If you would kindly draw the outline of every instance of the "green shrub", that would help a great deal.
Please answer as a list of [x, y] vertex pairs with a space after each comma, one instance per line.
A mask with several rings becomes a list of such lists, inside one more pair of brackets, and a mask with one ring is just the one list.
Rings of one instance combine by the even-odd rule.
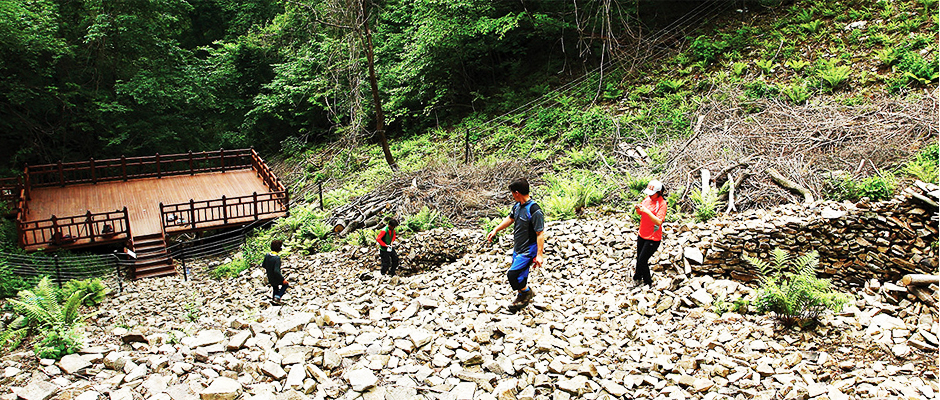
[[418, 232], [425, 231], [437, 228], [448, 227], [452, 226], [446, 216], [436, 210], [432, 210], [426, 206], [423, 206], [416, 214], [406, 217], [404, 223], [402, 223], [402, 231]]
[[570, 166], [578, 168], [581, 167], [589, 167], [595, 164], [598, 156], [597, 152], [591, 145], [584, 148], [565, 150], [566, 157], [563, 161]]
[[87, 306], [95, 306], [101, 303], [109, 292], [100, 278], [92, 278], [94, 279], [76, 280], [71, 280], [64, 284], [60, 296], [63, 298], [69, 298], [74, 293], [78, 291], [84, 300], [83, 304]]
[[735, 76], [742, 76], [744, 72], [746, 72], [747, 68], [747, 64], [742, 62], [736, 62], [732, 64], [732, 71]]
[[895, 188], [895, 179], [891, 176], [873, 176], [860, 180], [860, 181], [848, 176], [830, 182], [835, 199], [842, 200], [858, 201], [863, 197], [867, 197], [872, 201], [877, 201], [888, 200], [894, 196]]
[[926, 85], [936, 80], [940, 77], [938, 59], [935, 55], [932, 59], [928, 59], [916, 52], [912, 51], [906, 51], [900, 56], [895, 69], [910, 82], [914, 82]]
[[18, 292], [35, 286], [42, 277], [24, 277], [15, 274], [12, 267], [0, 262], [0, 298], [5, 298], [15, 296]]
[[818, 77], [827, 84], [826, 88], [831, 91], [835, 89], [842, 84], [847, 81], [851, 73], [850, 67], [846, 66], [838, 66], [838, 61], [828, 61], [826, 62], [822, 62], [818, 72]]
[[33, 328], [39, 331], [40, 339], [33, 348], [36, 354], [42, 358], [60, 358], [65, 355], [75, 353], [81, 348], [82, 340], [80, 326], [87, 316], [80, 313], [79, 308], [83, 301], [92, 294], [83, 295], [81, 291], [74, 292], [60, 304], [58, 291], [47, 277], [40, 280], [34, 289], [21, 291], [16, 299], [11, 299], [10, 303], [16, 312], [25, 317], [27, 323], [26, 327], [11, 331], [14, 327], [9, 328], [2, 336], [4, 339], [23, 334], [23, 330]]
[[809, 63], [808, 61], [798, 60], [790, 60], [784, 63], [786, 64], [784, 65], [798, 72], [803, 70]]
[[713, 63], [729, 45], [725, 41], [711, 41], [708, 37], [701, 35], [692, 40], [688, 50], [691, 58], [695, 61], [703, 61], [706, 63]]
[[575, 217], [581, 209], [596, 204], [602, 200], [611, 189], [612, 186], [595, 175], [588, 172], [574, 172], [563, 175], [548, 175], [544, 177], [547, 183], [544, 197], [539, 201], [544, 211], [547, 219], [553, 220], [570, 219]]
[[904, 171], [916, 178], [925, 182], [938, 183], [938, 175], [940, 175], [938, 171], [938, 163], [940, 163], [940, 155], [938, 155], [938, 146], [936, 143], [931, 145], [908, 161], [904, 168]]
[[768, 74], [772, 73], [777, 64], [772, 60], [755, 60], [755, 64], [764, 74]]
[[695, 191], [689, 196], [693, 202], [695, 210], [694, 215], [697, 221], [702, 222], [706, 222], [717, 215], [721, 202], [719, 199], [719, 191], [713, 188], [703, 195], [701, 190]]
[[783, 88], [782, 93], [785, 97], [788, 100], [792, 103], [798, 105], [802, 105], [809, 99], [810, 95], [810, 91], [805, 84], [793, 84]]
[[685, 79], [678, 79], [662, 78], [657, 84], [657, 90], [661, 93], [675, 93], [685, 85], [686, 81]]
[[813, 323], [827, 311], [839, 311], [852, 299], [847, 295], [834, 291], [829, 280], [816, 278], [816, 268], [819, 262], [818, 254], [815, 250], [800, 257], [792, 258], [782, 249], [776, 248], [773, 252], [773, 264], [746, 255], [742, 256], [748, 263], [757, 268], [761, 275], [760, 285], [754, 303], [755, 311], [762, 313], [773, 313], [775, 318], [787, 327], [795, 325], [806, 326]]
[[892, 66], [896, 64], [900, 59], [904, 52], [892, 47], [881, 49], [875, 51], [875, 56], [883, 65], [888, 66]]
[[800, 27], [806, 32], [812, 34], [818, 33], [822, 25], [822, 20], [814, 20], [806, 23], [800, 24]]

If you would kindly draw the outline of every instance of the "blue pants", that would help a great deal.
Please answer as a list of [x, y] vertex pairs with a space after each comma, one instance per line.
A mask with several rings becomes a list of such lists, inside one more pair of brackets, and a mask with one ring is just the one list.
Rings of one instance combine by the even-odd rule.
[[514, 252], [511, 266], [507, 273], [507, 277], [513, 290], [523, 290], [527, 285], [527, 279], [529, 275], [529, 269], [532, 263], [537, 250], [531, 249], [526, 254], [519, 254]]

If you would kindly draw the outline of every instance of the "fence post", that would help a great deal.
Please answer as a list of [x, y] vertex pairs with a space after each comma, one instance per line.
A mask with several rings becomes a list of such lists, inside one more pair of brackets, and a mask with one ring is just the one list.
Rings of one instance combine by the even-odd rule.
[[59, 258], [58, 254], [54, 254], [54, 263], [56, 275], [56, 279], [58, 284], [59, 289], [63, 288], [62, 287], [62, 281], [60, 273], [60, 267]]
[[57, 222], [57, 217], [53, 214], [51, 218], [52, 228], [52, 240], [55, 245], [59, 245], [64, 237], [63, 234], [58, 227]]
[[91, 177], [93, 184], [97, 184], [97, 182], [95, 170], [95, 162], [94, 158], [90, 158], [90, 167]]
[[126, 159], [125, 155], [122, 155], [121, 158], [122, 176], [125, 183], [128, 179], [126, 169]]
[[253, 208], [254, 220], [258, 220], [259, 216], [258, 207], [258, 202], [257, 193], [256, 191], [252, 193], [253, 201]]
[[319, 204], [319, 207], [321, 211], [324, 209], [323, 200], [322, 185], [322, 181], [318, 181]]
[[224, 149], [225, 148], [221, 148], [220, 151], [220, 158], [221, 172], [224, 173], [225, 171]]
[[188, 281], [188, 269], [186, 265], [185, 258], [185, 248], [181, 251], [180, 255], [180, 259], [182, 266], [184, 274], [184, 281]]
[[163, 202], [159, 202], [159, 215], [161, 227], [161, 232], [162, 230], [165, 234], [166, 228], [166, 224], [167, 222], [165, 217], [164, 216], [164, 206]]
[[190, 198], [190, 220], [192, 228], [193, 229], [197, 228], [196, 227], [195, 211], [194, 206], [194, 200]]
[[86, 229], [89, 236], [91, 242], [95, 242], [95, 235], [93, 229], [93, 225], [92, 214], [89, 209], [86, 212]]
[[155, 156], [156, 161], [157, 175], [158, 179], [161, 178], [161, 173], [160, 156], [158, 152]]
[[470, 155], [470, 135], [469, 128], [466, 129], [465, 142], [465, 159], [464, 163], [467, 164], [469, 163]]
[[189, 150], [188, 153], [190, 175], [194, 175], [195, 173], [193, 166], [193, 154], [191, 150]]
[[58, 162], [58, 168], [60, 184], [63, 188], [65, 185], [63, 169], [62, 161], [60, 159]]
[[115, 259], [115, 265], [116, 279], [118, 283], [119, 287], [119, 293], [123, 293], [123, 280], [121, 274], [121, 261], [116, 249], [112, 253]]
[[226, 204], [226, 197], [224, 194], [221, 199], [222, 203], [223, 224], [227, 224], [227, 220], [228, 216]]

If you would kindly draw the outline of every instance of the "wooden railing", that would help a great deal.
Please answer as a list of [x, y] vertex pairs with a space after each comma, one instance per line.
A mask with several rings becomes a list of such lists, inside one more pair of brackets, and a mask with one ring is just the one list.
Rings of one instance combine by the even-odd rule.
[[228, 198], [224, 196], [220, 199], [197, 201], [191, 200], [185, 203], [167, 204], [160, 203], [160, 214], [163, 231], [168, 234], [178, 231], [185, 231], [203, 229], [276, 217], [286, 214], [288, 210], [289, 198], [288, 191], [273, 192]]
[[224, 172], [230, 170], [243, 169], [255, 166], [260, 158], [253, 149], [223, 150], [218, 151], [137, 157], [123, 157], [115, 159], [96, 160], [92, 159], [87, 161], [28, 166], [25, 173], [26, 177], [27, 196], [30, 187], [43, 187], [112, 181], [182, 175], [209, 172]]
[[[286, 191], [286, 189], [278, 177], [274, 174], [263, 160], [254, 149], [250, 149], [251, 155], [251, 162], [252, 168], [256, 171], [258, 176], [262, 179], [266, 186], [273, 192]], [[284, 207], [287, 207], [286, 203]]]
[[61, 217], [52, 216], [50, 219], [25, 222], [21, 220], [17, 221], [20, 245], [24, 247], [31, 246], [58, 246], [78, 244], [90, 244], [131, 238], [130, 223], [126, 206], [125, 209], [111, 212], [97, 213], [86, 212], [84, 215]]
[[0, 178], [0, 201], [5, 202], [14, 207], [22, 195], [23, 183], [22, 177], [14, 177], [12, 178]]

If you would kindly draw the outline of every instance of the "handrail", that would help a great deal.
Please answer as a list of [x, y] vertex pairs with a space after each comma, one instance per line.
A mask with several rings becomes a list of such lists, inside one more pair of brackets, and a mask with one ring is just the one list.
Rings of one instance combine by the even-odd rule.
[[123, 157], [115, 159], [95, 160], [39, 165], [30, 165], [26, 171], [29, 187], [39, 187], [60, 186], [123, 180], [181, 175], [209, 172], [222, 172], [253, 167], [256, 154], [253, 149], [223, 150], [216, 151], [162, 155], [138, 157]]
[[160, 215], [162, 228], [165, 234], [170, 234], [176, 231], [185, 231], [203, 228], [217, 227], [219, 221], [224, 225], [240, 223], [272, 217], [280, 216], [287, 212], [287, 203], [288, 195], [286, 191], [260, 193], [255, 192], [251, 195], [234, 197], [229, 198], [224, 196], [218, 199], [196, 201], [192, 200], [184, 203], [168, 204], [160, 203]]
[[125, 206], [124, 209], [110, 212], [96, 213], [87, 212], [83, 215], [60, 217], [53, 216], [49, 219], [32, 221], [17, 221], [19, 239], [21, 247], [46, 245], [57, 246], [80, 244], [91, 244], [102, 241], [113, 241], [131, 239], [131, 234], [127, 209]]

